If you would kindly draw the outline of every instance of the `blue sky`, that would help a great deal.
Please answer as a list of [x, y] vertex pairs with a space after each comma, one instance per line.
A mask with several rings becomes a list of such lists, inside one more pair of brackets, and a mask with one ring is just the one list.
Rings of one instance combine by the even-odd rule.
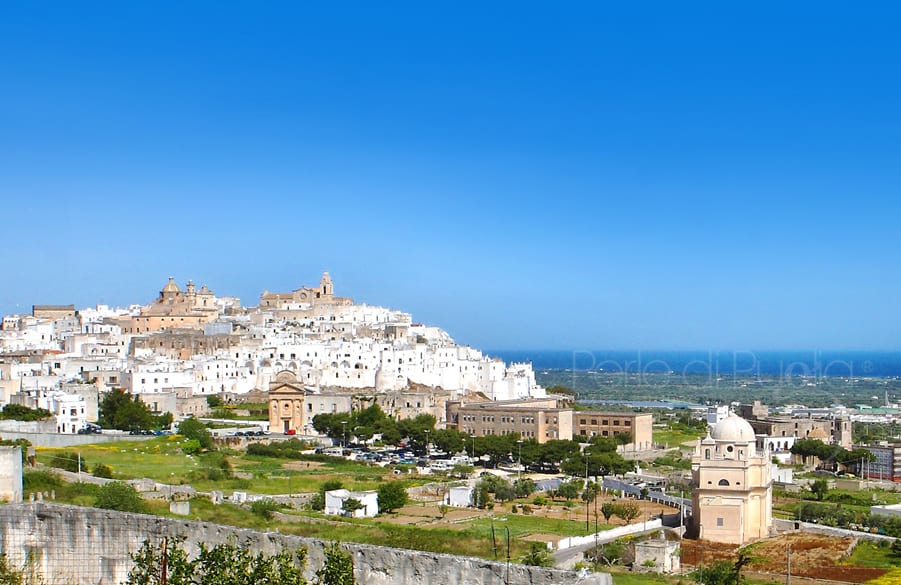
[[899, 349], [899, 230], [901, 47], [897, 41], [898, 10], [893, 5], [832, 3], [584, 3], [561, 7], [543, 3], [397, 3], [47, 2], [7, 4], [0, 19], [0, 187], [3, 191], [0, 312], [27, 311], [32, 303], [121, 304], [150, 301], [170, 274], [255, 305], [261, 290], [291, 290], [330, 270], [339, 294], [411, 311], [418, 320], [442, 326], [462, 342], [485, 348]]

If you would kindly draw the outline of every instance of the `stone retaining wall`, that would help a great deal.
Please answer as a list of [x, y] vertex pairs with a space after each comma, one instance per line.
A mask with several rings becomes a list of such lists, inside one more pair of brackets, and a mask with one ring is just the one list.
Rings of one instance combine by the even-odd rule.
[[[201, 542], [211, 546], [233, 540], [255, 552], [275, 553], [284, 549], [308, 548], [307, 578], [312, 581], [315, 570], [322, 565], [324, 543], [318, 540], [199, 522], [192, 522], [153, 516], [35, 502], [0, 507], [0, 549], [15, 566], [28, 566], [48, 583], [93, 584], [102, 582], [107, 585], [123, 582], [132, 564], [130, 556], [146, 539], [159, 540], [165, 537], [185, 536], [190, 554], [196, 553], [196, 545]], [[347, 543], [345, 547], [353, 556], [357, 583], [368, 585], [612, 585], [610, 574], [587, 574], [487, 561], [482, 559]]]

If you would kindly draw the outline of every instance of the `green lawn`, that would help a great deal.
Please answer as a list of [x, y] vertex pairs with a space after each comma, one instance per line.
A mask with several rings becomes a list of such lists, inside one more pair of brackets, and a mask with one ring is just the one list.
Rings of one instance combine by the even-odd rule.
[[621, 572], [617, 571], [612, 573], [613, 585], [670, 585], [682, 581], [677, 578], [650, 573], [639, 573]]
[[180, 449], [181, 436], [166, 436], [139, 442], [127, 441], [90, 445], [61, 449], [38, 448], [36, 452], [38, 462], [52, 466], [54, 456], [60, 452], [76, 452], [82, 456], [82, 468], [89, 471], [95, 464], [102, 463], [111, 467], [116, 478], [126, 479], [146, 477], [159, 481], [169, 481], [173, 478], [186, 478], [188, 473], [199, 465], [197, 458], [184, 455]]
[[891, 549], [888, 545], [881, 546], [871, 542], [861, 541], [855, 548], [851, 555], [843, 564], [854, 566], [881, 568], [894, 568], [901, 565], [901, 560], [892, 554]]
[[657, 428], [655, 427], [653, 431], [653, 441], [657, 444], [665, 444], [669, 447], [676, 447], [681, 446], [684, 442], [694, 441], [704, 436], [704, 431], [695, 431], [667, 428]]
[[110, 466], [116, 479], [149, 478], [159, 482], [175, 484], [190, 484], [199, 491], [218, 490], [222, 491], [245, 490], [263, 494], [303, 493], [317, 491], [327, 476], [338, 476], [347, 488], [357, 490], [373, 489], [390, 474], [390, 469], [338, 459], [322, 463], [249, 455], [239, 452], [226, 451], [226, 456], [235, 473], [252, 475], [252, 479], [210, 479], [205, 476], [210, 472], [217, 470], [221, 454], [184, 455], [180, 447], [182, 440], [180, 436], [166, 436], [139, 442], [127, 441], [84, 446], [66, 449], [37, 449], [38, 462], [51, 466], [56, 455], [62, 451], [79, 453], [82, 458], [82, 468], [87, 474], [98, 462]]
[[[492, 523], [496, 533], [505, 533], [505, 527], [510, 530], [511, 537], [519, 537], [534, 534], [550, 534], [562, 536], [581, 536], [594, 533], [594, 518], [589, 521], [590, 528], [586, 529], [585, 519], [573, 520], [538, 517], [533, 515], [517, 514], [500, 514], [492, 518], [479, 518], [466, 523], [472, 528], [482, 534], [490, 535]], [[604, 530], [614, 527], [602, 522], [598, 524], [598, 530]]]

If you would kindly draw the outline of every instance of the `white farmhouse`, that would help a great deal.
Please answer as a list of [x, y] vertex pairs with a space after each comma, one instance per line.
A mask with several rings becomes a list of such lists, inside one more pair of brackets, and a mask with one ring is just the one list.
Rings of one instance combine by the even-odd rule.
[[445, 504], [452, 507], [469, 507], [473, 505], [473, 486], [468, 485], [464, 486], [455, 486], [450, 488], [446, 494], [444, 500]]
[[374, 517], [378, 515], [378, 501], [377, 492], [373, 490], [367, 491], [354, 492], [344, 489], [338, 489], [325, 492], [325, 506], [324, 511], [326, 515], [347, 515], [343, 508], [344, 502], [350, 499], [355, 499], [361, 503], [362, 507], [352, 513], [352, 517]]

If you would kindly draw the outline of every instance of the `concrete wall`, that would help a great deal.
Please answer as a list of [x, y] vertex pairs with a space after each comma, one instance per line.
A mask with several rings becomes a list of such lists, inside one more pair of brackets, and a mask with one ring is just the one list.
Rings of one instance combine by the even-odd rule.
[[9, 502], [16, 503], [21, 502], [23, 498], [22, 461], [21, 448], [18, 446], [0, 446], [0, 502]]
[[0, 430], [0, 437], [7, 440], [26, 439], [34, 446], [55, 448], [123, 441], [141, 441], [153, 438], [152, 436], [147, 436], [123, 434], [102, 434], [74, 435], [50, 433], [17, 432]]
[[[284, 549], [307, 548], [309, 561], [305, 573], [310, 581], [323, 562], [323, 541], [267, 532], [260, 532], [207, 523], [191, 522], [159, 517], [43, 503], [9, 505], [0, 507], [0, 549], [17, 567], [27, 563], [48, 583], [62, 582], [80, 585], [103, 583], [107, 585], [124, 582], [131, 565], [130, 555], [147, 539], [158, 540], [165, 536], [185, 535], [189, 550], [201, 542], [211, 545], [234, 540], [252, 551], [273, 554]], [[601, 573], [583, 576], [573, 572], [488, 561], [479, 559], [347, 543], [345, 547], [353, 556], [357, 583], [369, 585], [520, 585], [613, 585], [610, 575]]]
[[[562, 550], [570, 548], [598, 542], [603, 543], [618, 539], [627, 536], [643, 532], [662, 528], [662, 522], [658, 519], [646, 521], [614, 528], [594, 534], [578, 537], [571, 537], [565, 538], [557, 542], [555, 550]], [[547, 543], [551, 547], [552, 543]]]
[[0, 420], [0, 431], [4, 436], [14, 433], [38, 433], [57, 434], [56, 421], [52, 416], [46, 420], [32, 421], [6, 420]]
[[874, 542], [886, 542], [890, 543], [896, 540], [894, 537], [833, 527], [810, 523], [783, 519], [774, 519], [774, 530], [778, 533], [797, 531], [841, 537], [857, 538]]

